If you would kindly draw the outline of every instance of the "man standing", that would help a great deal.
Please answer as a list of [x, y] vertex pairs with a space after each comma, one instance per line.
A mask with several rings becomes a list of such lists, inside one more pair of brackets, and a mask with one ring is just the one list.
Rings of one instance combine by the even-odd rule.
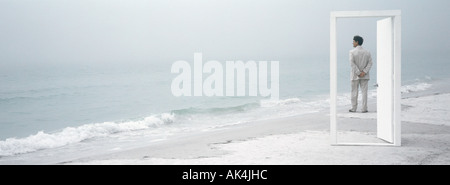
[[351, 76], [350, 74], [351, 82], [351, 99], [352, 107], [348, 112], [356, 112], [358, 103], [358, 96], [359, 86], [361, 87], [362, 93], [362, 113], [368, 112], [367, 103], [368, 82], [370, 78], [369, 73], [372, 66], [372, 60], [370, 52], [361, 47], [363, 43], [363, 38], [359, 36], [354, 36], [353, 41], [353, 46], [355, 48], [351, 50], [349, 54], [351, 69]]

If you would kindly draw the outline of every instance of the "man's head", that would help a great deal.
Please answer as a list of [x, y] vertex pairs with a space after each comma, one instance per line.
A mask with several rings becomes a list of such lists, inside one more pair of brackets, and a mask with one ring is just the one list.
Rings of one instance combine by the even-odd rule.
[[353, 42], [353, 47], [357, 47], [358, 45], [361, 46], [363, 44], [364, 40], [361, 36], [356, 35], [355, 37], [354, 35]]

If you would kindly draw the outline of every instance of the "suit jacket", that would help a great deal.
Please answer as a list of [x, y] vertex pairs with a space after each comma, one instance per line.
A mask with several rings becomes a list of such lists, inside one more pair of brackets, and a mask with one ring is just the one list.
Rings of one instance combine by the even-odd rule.
[[[352, 49], [349, 53], [350, 62], [351, 68], [351, 72], [350, 79], [353, 80], [366, 79], [370, 79], [370, 77], [369, 72], [372, 66], [372, 58], [370, 52], [366, 50], [360, 46], [355, 47], [357, 48]], [[362, 71], [366, 73], [366, 74], [363, 78], [359, 77]]]

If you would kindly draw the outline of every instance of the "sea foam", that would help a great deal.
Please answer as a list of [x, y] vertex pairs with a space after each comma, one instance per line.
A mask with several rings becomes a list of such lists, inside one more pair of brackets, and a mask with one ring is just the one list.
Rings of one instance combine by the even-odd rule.
[[54, 133], [46, 133], [40, 130], [37, 134], [31, 135], [25, 138], [9, 138], [3, 141], [0, 141], [0, 156], [8, 156], [36, 151], [43, 149], [59, 147], [97, 137], [101, 137], [116, 133], [148, 129], [152, 127], [156, 127], [174, 122], [175, 117], [173, 114], [164, 113], [157, 116], [150, 116], [138, 121], [130, 121], [120, 123], [110, 122], [87, 124], [77, 127], [65, 127], [62, 131]]

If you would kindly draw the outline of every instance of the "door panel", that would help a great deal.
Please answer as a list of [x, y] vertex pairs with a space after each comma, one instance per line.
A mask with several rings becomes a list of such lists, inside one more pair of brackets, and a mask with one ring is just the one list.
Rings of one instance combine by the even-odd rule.
[[388, 18], [377, 21], [377, 82], [378, 86], [377, 91], [377, 137], [391, 143], [393, 142], [393, 84], [393, 26], [392, 18]]

